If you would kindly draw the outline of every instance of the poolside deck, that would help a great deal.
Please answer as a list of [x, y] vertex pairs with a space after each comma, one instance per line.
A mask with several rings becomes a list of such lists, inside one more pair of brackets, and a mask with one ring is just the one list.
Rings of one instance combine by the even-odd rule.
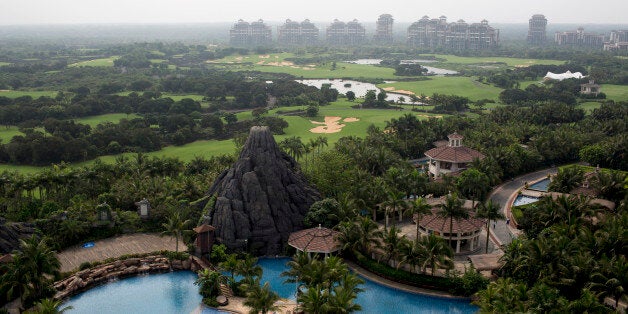
[[[163, 250], [167, 250], [174, 251], [176, 246], [174, 238], [165, 236], [161, 237], [157, 234], [150, 234], [143, 233], [137, 234], [124, 235], [112, 238], [96, 241], [94, 246], [90, 248], [84, 248], [80, 245], [69, 248], [57, 254], [61, 264], [60, 272], [66, 272], [78, 269], [82, 263], [100, 261], [110, 258], [114, 258], [128, 254], [137, 254], [148, 253]], [[179, 251], [186, 251], [187, 247], [180, 239], [179, 244]]]

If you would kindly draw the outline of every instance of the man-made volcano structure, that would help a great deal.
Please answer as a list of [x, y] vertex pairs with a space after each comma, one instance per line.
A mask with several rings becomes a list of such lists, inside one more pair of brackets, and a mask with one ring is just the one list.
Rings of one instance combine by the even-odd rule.
[[4, 218], [0, 217], [0, 256], [3, 254], [7, 254], [19, 248], [19, 240], [27, 238], [31, 236], [35, 232], [33, 224], [27, 223], [13, 223], [7, 222]]
[[258, 255], [275, 255], [281, 253], [290, 233], [303, 229], [303, 219], [309, 208], [314, 202], [320, 199], [320, 194], [306, 182], [305, 177], [298, 171], [296, 161], [280, 149], [267, 127], [256, 126], [251, 128], [250, 134], [238, 159], [234, 165], [220, 175], [209, 190], [208, 195], [216, 197], [215, 205], [209, 209], [209, 223], [216, 228], [215, 235], [220, 242], [233, 249], [248, 249]]

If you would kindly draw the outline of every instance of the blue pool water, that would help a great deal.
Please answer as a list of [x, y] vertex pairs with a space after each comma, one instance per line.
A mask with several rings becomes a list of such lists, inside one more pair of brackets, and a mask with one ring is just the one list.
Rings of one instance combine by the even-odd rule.
[[128, 278], [96, 287], [69, 299], [61, 307], [70, 306], [74, 308], [67, 313], [84, 313], [88, 314], [123, 313], [189, 313], [199, 306], [202, 300], [201, 296], [198, 292], [198, 286], [193, 284], [197, 276], [194, 272], [188, 271], [175, 272]]
[[[362, 287], [365, 291], [358, 295], [356, 302], [361, 305], [364, 313], [394, 313], [398, 314], [407, 313], [473, 313], [477, 312], [478, 308], [467, 301], [461, 300], [434, 297], [423, 295], [414, 294], [381, 285], [364, 278], [365, 283]], [[260, 259], [259, 264], [264, 270], [262, 282], [268, 281], [273, 290], [279, 294], [283, 298], [295, 299], [296, 284], [283, 284], [284, 277], [278, 276], [287, 269], [286, 264], [290, 259], [288, 258], [280, 258], [278, 259]]]
[[513, 206], [518, 206], [525, 205], [536, 202], [540, 199], [539, 198], [530, 196], [522, 195], [518, 195], [515, 199], [513, 203]]
[[[198, 307], [202, 299], [198, 292], [198, 287], [193, 284], [197, 274], [189, 271], [180, 271], [175, 272], [128, 278], [94, 288], [69, 299], [61, 307], [70, 306], [75, 307], [67, 313], [181, 313], [186, 314], [191, 312]], [[477, 313], [478, 308], [466, 301], [414, 294], [380, 285], [362, 277], [366, 281], [362, 287], [365, 291], [359, 294], [356, 302], [362, 306], [362, 313], [393, 313], [397, 314], [410, 313]], [[286, 263], [291, 259], [287, 258], [271, 259], [259, 259], [259, 264], [264, 270], [262, 283], [268, 281], [272, 288], [283, 298], [295, 300], [296, 284], [286, 284], [282, 282], [286, 279], [280, 276], [281, 272], [287, 269]], [[222, 312], [206, 308], [201, 312], [205, 314]]]
[[547, 178], [533, 184], [528, 187], [528, 189], [532, 190], [548, 192], [548, 187], [550, 183], [550, 179], [548, 178]]

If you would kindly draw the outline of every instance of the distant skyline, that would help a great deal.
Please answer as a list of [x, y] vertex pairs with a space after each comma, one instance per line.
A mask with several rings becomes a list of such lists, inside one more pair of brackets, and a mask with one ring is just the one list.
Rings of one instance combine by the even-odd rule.
[[288, 19], [300, 21], [307, 18], [313, 21], [331, 21], [336, 18], [345, 21], [357, 19], [365, 23], [374, 22], [380, 14], [389, 13], [399, 22], [414, 22], [426, 14], [432, 18], [444, 15], [451, 21], [462, 19], [471, 23], [486, 19], [491, 23], [527, 23], [532, 14], [544, 14], [550, 23], [613, 24], [628, 24], [628, 0], [604, 0], [596, 1], [572, 0], [534, 0], [522, 1], [500, 0], [444, 0], [430, 1], [392, 0], [378, 2], [317, 0], [306, 1], [258, 0], [236, 0], [220, 2], [209, 0], [110, 0], [106, 1], [82, 0], [0, 0], [0, 25], [51, 24], [108, 24], [199, 23], [234, 22], [240, 19], [251, 21], [261, 19], [268, 21], [281, 21]]

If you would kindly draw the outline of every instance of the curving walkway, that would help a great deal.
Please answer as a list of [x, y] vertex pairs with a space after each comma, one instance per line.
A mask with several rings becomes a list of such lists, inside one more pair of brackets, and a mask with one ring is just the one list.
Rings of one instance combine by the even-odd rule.
[[[524, 186], [526, 182], [530, 182], [547, 177], [548, 174], [556, 174], [559, 168], [553, 167], [522, 175], [502, 184], [493, 190], [489, 196], [489, 199], [500, 204], [503, 213], [508, 219], [510, 214], [509, 208], [508, 206], [518, 191], [520, 189]], [[506, 245], [510, 243], [517, 233], [518, 231], [512, 227], [506, 224], [506, 220], [498, 220], [495, 224], [492, 234], [492, 238], [496, 241], [498, 245]]]

